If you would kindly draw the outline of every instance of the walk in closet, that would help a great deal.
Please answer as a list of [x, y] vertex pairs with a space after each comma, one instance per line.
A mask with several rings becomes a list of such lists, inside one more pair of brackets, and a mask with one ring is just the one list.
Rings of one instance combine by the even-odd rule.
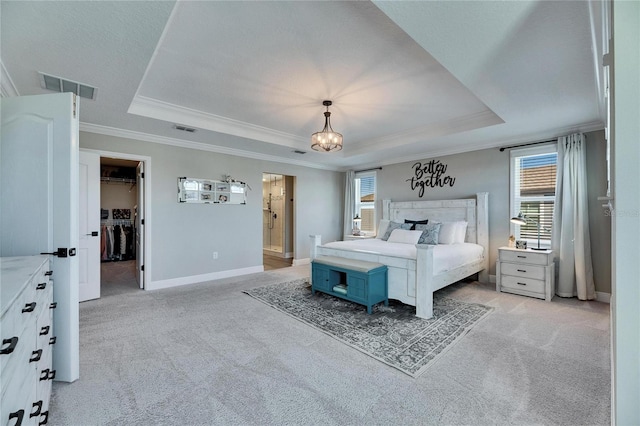
[[136, 259], [135, 244], [135, 216], [137, 212], [136, 162], [125, 160], [114, 160], [103, 158], [101, 162], [101, 252], [100, 256], [102, 262], [132, 260]]

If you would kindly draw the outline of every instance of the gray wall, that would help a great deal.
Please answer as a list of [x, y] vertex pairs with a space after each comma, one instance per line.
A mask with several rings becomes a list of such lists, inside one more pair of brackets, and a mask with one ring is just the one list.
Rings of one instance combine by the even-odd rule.
[[[151, 202], [151, 216], [146, 217], [152, 232], [152, 258], [151, 281], [157, 281], [252, 267], [262, 266], [262, 171], [295, 176], [294, 248], [296, 260], [309, 258], [309, 234], [322, 234], [324, 241], [339, 239], [341, 232], [343, 177], [341, 173], [257, 160], [110, 136], [80, 132], [80, 147], [84, 148], [147, 156], [151, 158]], [[181, 204], [177, 202], [177, 178], [183, 176], [198, 178], [221, 179], [224, 173], [251, 185], [246, 205]], [[214, 250], [220, 254], [217, 260], [212, 259]]]
[[[478, 192], [489, 192], [489, 216], [490, 274], [494, 275], [498, 248], [507, 244], [510, 233], [509, 190], [509, 151], [500, 152], [496, 148], [434, 158], [447, 166], [446, 174], [442, 175], [456, 178], [453, 186], [426, 188], [423, 196], [419, 197], [418, 190], [412, 190], [409, 180], [414, 172], [412, 167], [415, 162], [427, 163], [431, 158], [418, 158], [414, 161], [385, 166], [378, 173], [378, 207], [381, 207], [381, 200], [388, 199], [404, 201], [413, 200], [447, 199], [472, 197]], [[606, 194], [606, 148], [603, 131], [587, 133], [587, 156], [590, 227], [592, 239], [592, 255], [594, 266], [594, 278], [597, 291], [610, 293], [610, 240], [611, 232], [610, 221], [597, 197]]]

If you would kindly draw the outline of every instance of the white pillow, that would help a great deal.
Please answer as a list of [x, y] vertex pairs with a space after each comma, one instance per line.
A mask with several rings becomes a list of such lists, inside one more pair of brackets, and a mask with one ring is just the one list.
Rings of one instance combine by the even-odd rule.
[[419, 239], [422, 234], [422, 230], [416, 230], [394, 229], [391, 234], [387, 241], [390, 242], [412, 244], [417, 244]]
[[458, 227], [455, 222], [442, 222], [441, 225], [438, 240], [438, 244], [452, 244], [456, 242], [456, 234]]
[[468, 222], [464, 221], [460, 221], [456, 222], [456, 231], [454, 241], [454, 243], [464, 243], [465, 241], [466, 233]]
[[390, 221], [390, 220], [381, 219], [378, 226], [376, 238], [380, 239], [384, 236]]
[[441, 244], [448, 244], [463, 243], [465, 242], [466, 232], [468, 222], [464, 221], [455, 221], [453, 222], [442, 222], [441, 224], [438, 243]]

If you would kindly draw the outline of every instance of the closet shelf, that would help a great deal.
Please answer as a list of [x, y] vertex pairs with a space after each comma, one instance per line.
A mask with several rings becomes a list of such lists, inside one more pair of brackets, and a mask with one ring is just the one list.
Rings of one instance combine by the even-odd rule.
[[137, 184], [136, 179], [126, 178], [106, 177], [102, 177], [100, 178], [101, 182], [114, 183], [133, 184], [133, 185]]

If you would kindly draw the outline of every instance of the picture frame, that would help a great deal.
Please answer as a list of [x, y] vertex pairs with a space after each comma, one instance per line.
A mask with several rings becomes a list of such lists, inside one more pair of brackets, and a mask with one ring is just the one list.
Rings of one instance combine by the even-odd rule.
[[527, 241], [523, 240], [516, 240], [515, 244], [515, 248], [518, 249], [527, 249]]

